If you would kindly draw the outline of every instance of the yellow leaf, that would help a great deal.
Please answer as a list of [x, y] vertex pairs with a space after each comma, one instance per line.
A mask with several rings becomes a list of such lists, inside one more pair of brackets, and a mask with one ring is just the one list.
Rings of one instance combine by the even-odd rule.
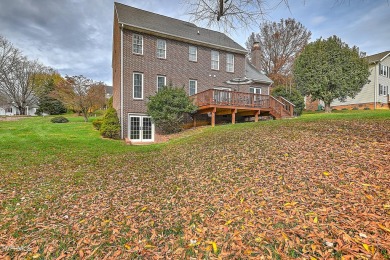
[[218, 248], [216, 243], [212, 241], [208, 242], [208, 244], [212, 245], [213, 253], [216, 254], [218, 253]]
[[384, 226], [380, 224], [378, 224], [379, 227], [384, 230], [390, 233], [390, 229], [385, 227], [386, 226]]
[[131, 246], [127, 244], [125, 244], [124, 247], [128, 250], [130, 250]]
[[316, 216], [313, 220], [314, 223], [318, 223], [318, 217]]
[[363, 246], [366, 250], [366, 251], [370, 252], [369, 246], [367, 244], [363, 244]]
[[256, 239], [255, 237], [255, 242], [260, 243], [262, 240], [262, 238], [258, 237]]
[[41, 254], [37, 253], [33, 255], [32, 258], [35, 259], [39, 258], [41, 256], [39, 255]]
[[200, 234], [201, 232], [202, 234], [203, 230], [199, 228], [196, 228], [196, 232], [197, 230]]
[[285, 240], [288, 240], [289, 239], [287, 235], [283, 232], [282, 231], [282, 235]]
[[310, 260], [318, 260], [314, 257], [310, 257]]
[[141, 210], [141, 211], [145, 211], [147, 208], [148, 207], [143, 207]]
[[390, 204], [385, 205], [387, 204], [383, 205], [384, 208], [386, 209], [390, 209]]
[[329, 176], [330, 174], [330, 173], [325, 171], [325, 172], [322, 173], [326, 176]]
[[233, 220], [229, 220], [228, 221], [227, 220], [225, 224], [226, 226], [230, 224], [231, 224]]
[[150, 244], [144, 246], [146, 247], [144, 248], [149, 249], [154, 248], [157, 246], [149, 245]]
[[244, 201], [244, 198], [241, 198], [240, 201], [241, 205]]

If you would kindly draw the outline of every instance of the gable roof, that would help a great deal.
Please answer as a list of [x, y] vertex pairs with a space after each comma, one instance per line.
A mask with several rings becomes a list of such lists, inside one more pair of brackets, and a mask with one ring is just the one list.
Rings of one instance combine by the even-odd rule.
[[255, 68], [249, 60], [247, 57], [245, 60], [245, 77], [254, 81], [260, 83], [272, 84], [273, 82], [272, 80]]
[[381, 61], [387, 57], [388, 55], [389, 57], [390, 51], [386, 51], [384, 52], [383, 52], [376, 54], [368, 56], [367, 55], [367, 59], [370, 64], [372, 63], [376, 63]]
[[159, 34], [169, 38], [178, 38], [183, 41], [192, 42], [201, 45], [213, 46], [214, 48], [221, 49], [226, 49], [230, 51], [244, 54], [248, 53], [244, 48], [223, 33], [199, 27], [194, 24], [158, 14], [136, 8], [115, 2], [114, 5], [119, 25], [120, 24], [126, 25], [132, 29], [137, 29], [140, 31], [144, 31], [151, 33]]

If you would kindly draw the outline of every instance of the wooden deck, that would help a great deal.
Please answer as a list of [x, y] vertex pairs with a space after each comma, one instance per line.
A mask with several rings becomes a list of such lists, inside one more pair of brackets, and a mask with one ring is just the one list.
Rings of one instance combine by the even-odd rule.
[[[289, 117], [293, 117], [294, 106], [291, 102], [281, 97], [278, 98], [268, 95], [230, 91], [226, 90], [210, 89], [199, 93], [192, 96], [194, 104], [198, 106], [198, 114], [206, 114], [211, 113], [211, 123], [213, 127], [215, 124], [215, 115], [226, 115], [230, 114], [232, 118], [232, 124], [236, 123], [235, 122], [236, 115], [245, 116], [253, 116], [256, 123], [260, 115], [271, 115], [277, 119]], [[193, 123], [196, 127], [196, 118]]]

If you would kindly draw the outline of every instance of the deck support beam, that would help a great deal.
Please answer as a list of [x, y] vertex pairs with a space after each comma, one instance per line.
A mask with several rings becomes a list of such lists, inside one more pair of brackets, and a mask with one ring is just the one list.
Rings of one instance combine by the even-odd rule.
[[255, 122], [258, 122], [260, 111], [261, 110], [259, 110], [255, 112]]
[[232, 124], [235, 124], [236, 120], [236, 117], [237, 109], [233, 109], [231, 110], [232, 116]]

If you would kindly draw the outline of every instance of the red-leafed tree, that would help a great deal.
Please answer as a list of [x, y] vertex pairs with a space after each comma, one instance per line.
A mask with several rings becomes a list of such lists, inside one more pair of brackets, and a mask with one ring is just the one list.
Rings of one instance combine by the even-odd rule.
[[101, 82], [96, 82], [81, 75], [77, 76], [66, 76], [64, 81], [62, 81], [58, 84], [56, 86], [54, 90], [51, 94], [51, 96], [57, 99], [62, 101], [65, 105], [72, 109], [77, 111], [83, 115], [85, 123], [86, 121], [87, 123], [90, 112], [101, 107], [105, 104], [105, 84]]
[[282, 19], [278, 22], [266, 22], [261, 25], [259, 33], [252, 33], [246, 43], [248, 51], [250, 52], [254, 42], [259, 42], [260, 52], [259, 66], [275, 83], [275, 85], [286, 84], [290, 83], [292, 76], [292, 67], [295, 60], [309, 42], [312, 33], [306, 29], [301, 23], [291, 18], [285, 19], [287, 20]]

